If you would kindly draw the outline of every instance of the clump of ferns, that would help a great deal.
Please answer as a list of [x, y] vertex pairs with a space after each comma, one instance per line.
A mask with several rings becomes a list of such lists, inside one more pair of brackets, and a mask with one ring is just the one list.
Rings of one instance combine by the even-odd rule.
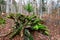
[[46, 26], [42, 24], [43, 21], [36, 16], [35, 15], [27, 16], [20, 14], [15, 14], [14, 16], [10, 16], [8, 17], [14, 20], [16, 25], [15, 26], [15, 30], [11, 33], [9, 38], [11, 39], [20, 33], [22, 38], [23, 35], [24, 37], [24, 39], [27, 40], [34, 40], [32, 34], [31, 35], [30, 30], [37, 31], [35, 30], [39, 31], [43, 31], [41, 32], [47, 35], [49, 35], [48, 31]]

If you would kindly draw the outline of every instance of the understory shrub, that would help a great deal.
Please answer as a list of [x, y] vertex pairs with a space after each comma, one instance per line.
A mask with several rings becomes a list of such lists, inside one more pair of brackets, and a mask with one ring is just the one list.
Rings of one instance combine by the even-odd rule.
[[[21, 37], [24, 36], [24, 39], [29, 40], [34, 40], [33, 37], [29, 31], [30, 30], [36, 31], [34, 30], [40, 31], [46, 35], [49, 35], [48, 30], [48, 28], [44, 25], [42, 24], [43, 20], [42, 20], [36, 16], [34, 15], [28, 16], [21, 14], [15, 14], [13, 15], [9, 15], [8, 19], [9, 18], [10, 18], [14, 20], [16, 25], [15, 26], [15, 30], [11, 33], [9, 38], [11, 39], [20, 33], [21, 33], [22, 36]], [[23, 34], [24, 35], [22, 35], [22, 34]]]

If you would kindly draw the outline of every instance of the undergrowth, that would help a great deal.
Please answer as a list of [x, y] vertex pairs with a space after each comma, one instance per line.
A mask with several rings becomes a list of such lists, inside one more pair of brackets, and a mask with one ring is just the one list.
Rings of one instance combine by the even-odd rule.
[[[29, 31], [30, 30], [36, 31], [37, 30], [37, 31], [41, 31], [41, 32], [46, 35], [49, 35], [49, 33], [48, 33], [48, 28], [44, 25], [42, 23], [44, 23], [43, 20], [41, 20], [41, 19], [34, 15], [31, 15], [31, 16], [26, 16], [21, 14], [14, 14], [13, 15], [11, 13], [8, 18], [10, 18], [14, 20], [16, 25], [15, 25], [15, 30], [10, 34], [10, 37], [9, 37], [11, 39], [14, 38], [16, 35], [19, 35], [19, 33], [21, 33], [20, 35], [22, 35], [21, 37], [24, 36], [24, 39], [26, 39], [26, 40], [34, 40], [33, 37]], [[21, 32], [22, 32], [22, 33]], [[23, 34], [23, 35], [22, 34]]]

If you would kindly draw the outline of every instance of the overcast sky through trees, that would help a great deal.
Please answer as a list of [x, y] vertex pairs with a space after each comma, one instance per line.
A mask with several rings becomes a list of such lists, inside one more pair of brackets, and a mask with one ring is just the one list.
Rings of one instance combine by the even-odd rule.
[[[17, 2], [19, 2], [19, 0], [14, 0]], [[56, 2], [58, 0], [53, 0]], [[28, 0], [24, 0], [26, 1]], [[48, 1], [49, 1], [50, 0], [48, 0]]]

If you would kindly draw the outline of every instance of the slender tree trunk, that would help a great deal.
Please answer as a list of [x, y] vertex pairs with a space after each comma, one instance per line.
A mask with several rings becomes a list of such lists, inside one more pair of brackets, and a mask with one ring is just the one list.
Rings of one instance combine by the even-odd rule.
[[39, 5], [39, 9], [40, 17], [40, 19], [43, 13], [42, 10], [42, 0], [38, 0], [40, 1]]

